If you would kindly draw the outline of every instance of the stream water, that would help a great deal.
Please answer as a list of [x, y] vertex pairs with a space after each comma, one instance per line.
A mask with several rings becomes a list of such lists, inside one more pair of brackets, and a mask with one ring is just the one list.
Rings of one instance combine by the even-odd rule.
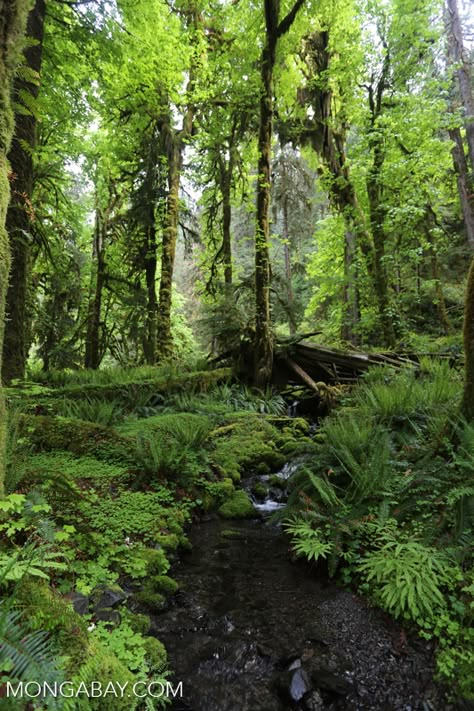
[[[282, 530], [263, 516], [258, 520], [224, 522], [212, 517], [193, 525], [190, 536], [193, 550], [183, 554], [170, 573], [181, 585], [167, 610], [153, 619], [153, 633], [163, 641], [168, 650], [171, 666], [175, 671], [174, 682], [183, 681], [183, 698], [174, 701], [173, 709], [181, 711], [318, 711], [324, 709], [336, 711], [445, 711], [449, 708], [432, 679], [434, 664], [430, 646], [418, 639], [407, 639], [401, 627], [387, 616], [353, 594], [334, 585], [306, 563], [292, 560]], [[270, 498], [258, 504], [264, 514], [281, 507], [283, 494], [274, 499]], [[288, 464], [279, 476], [290, 476], [292, 468]]]

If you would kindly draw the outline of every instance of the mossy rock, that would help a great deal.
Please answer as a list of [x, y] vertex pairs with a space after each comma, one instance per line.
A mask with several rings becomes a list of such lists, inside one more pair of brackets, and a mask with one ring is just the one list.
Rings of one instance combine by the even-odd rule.
[[269, 486], [283, 490], [287, 489], [287, 481], [281, 477], [277, 475], [272, 475], [269, 479]]
[[55, 450], [69, 451], [78, 456], [86, 455], [105, 462], [124, 464], [133, 463], [133, 455], [135, 444], [134, 440], [121, 436], [111, 428], [89, 422], [63, 417], [38, 416], [24, 415], [21, 420], [20, 428], [21, 436], [26, 438], [36, 452], [49, 452]]
[[[99, 641], [90, 637], [87, 650], [88, 656], [79, 669], [77, 674], [71, 679], [76, 686], [82, 681], [88, 688], [92, 681], [98, 681], [104, 689], [112, 681], [115, 685], [118, 679], [121, 684], [128, 684], [130, 689], [137, 679], [115, 655], [109, 649], [101, 645]], [[112, 695], [93, 698], [76, 699], [74, 708], [78, 711], [124, 711], [129, 711], [135, 707], [127, 695], [119, 696]]]
[[133, 631], [138, 633], [142, 635], [146, 635], [149, 631], [151, 626], [151, 621], [149, 616], [145, 614], [141, 613], [134, 613], [127, 610], [127, 616], [126, 620]]
[[153, 637], [146, 637], [144, 641], [144, 646], [146, 653], [147, 660], [152, 670], [161, 671], [167, 666], [167, 653], [163, 644], [157, 639]]
[[166, 595], [172, 595], [178, 590], [179, 586], [175, 580], [169, 576], [165, 575], [155, 576], [149, 579], [149, 587], [154, 590], [158, 591]]
[[147, 548], [141, 552], [141, 556], [146, 560], [146, 568], [148, 576], [156, 576], [163, 575], [169, 570], [169, 563], [167, 557], [162, 549], [157, 549]]
[[166, 608], [166, 600], [163, 594], [147, 588], [134, 594], [134, 599], [139, 603], [152, 612], [159, 612]]
[[252, 487], [252, 494], [259, 499], [265, 499], [267, 495], [268, 491], [266, 486], [261, 482], [256, 482]]
[[257, 513], [248, 495], [242, 489], [233, 493], [231, 497], [219, 507], [218, 512], [221, 517], [227, 519], [239, 519], [254, 518], [257, 514]]
[[281, 438], [278, 429], [272, 425], [270, 417], [246, 412], [233, 415], [232, 421], [223, 426], [218, 428], [211, 433], [211, 449], [210, 458], [215, 470], [225, 477], [236, 481], [241, 477], [261, 467], [264, 473], [277, 470], [284, 464], [285, 459], [279, 451], [277, 443]]
[[16, 592], [16, 602], [23, 609], [25, 617], [34, 630], [43, 630], [49, 633], [52, 640], [66, 658], [66, 670], [71, 674], [75, 672], [80, 664], [87, 658], [88, 639], [87, 622], [82, 616], [75, 612], [70, 601], [66, 598], [55, 593], [51, 587], [44, 581], [23, 580]]
[[243, 533], [240, 531], [233, 529], [224, 529], [220, 534], [222, 538], [232, 540], [239, 539], [243, 538]]
[[164, 534], [160, 533], [155, 536], [153, 540], [165, 550], [176, 551], [180, 544], [180, 540], [178, 535], [174, 533]]

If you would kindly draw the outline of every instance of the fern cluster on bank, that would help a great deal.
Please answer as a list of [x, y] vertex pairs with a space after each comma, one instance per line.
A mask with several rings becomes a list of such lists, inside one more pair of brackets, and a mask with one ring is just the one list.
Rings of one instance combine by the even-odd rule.
[[[461, 375], [446, 363], [424, 359], [418, 369], [393, 370], [380, 368], [370, 371], [363, 382], [346, 398], [344, 407], [336, 411], [323, 422], [317, 436], [317, 452], [293, 477], [285, 527], [292, 538], [295, 552], [314, 561], [325, 561], [331, 574], [369, 594], [391, 614], [414, 621], [425, 634], [437, 638], [440, 644], [440, 672], [455, 680], [461, 693], [474, 698], [474, 667], [473, 634], [469, 631], [474, 603], [472, 545], [474, 541], [474, 488], [471, 483], [474, 464], [474, 426], [462, 420], [459, 411], [461, 392]], [[456, 674], [455, 657], [463, 660], [463, 669], [470, 668], [470, 676]], [[440, 628], [438, 621], [444, 617], [451, 622]]]

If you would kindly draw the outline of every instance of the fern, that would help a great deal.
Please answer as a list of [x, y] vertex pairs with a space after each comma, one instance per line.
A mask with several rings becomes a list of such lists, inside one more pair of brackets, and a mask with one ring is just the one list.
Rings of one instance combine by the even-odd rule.
[[400, 542], [394, 538], [384, 543], [380, 548], [366, 555], [363, 561], [358, 566], [358, 570], [368, 582], [373, 581], [377, 584], [379, 596], [385, 609], [396, 616], [408, 616], [415, 620], [433, 617], [436, 611], [446, 607], [446, 601], [441, 589], [452, 585], [456, 570], [452, 563], [434, 548], [427, 547], [416, 541]]
[[325, 559], [334, 549], [334, 543], [326, 541], [321, 538], [321, 532], [312, 528], [310, 522], [302, 519], [295, 518], [286, 521], [283, 525], [287, 532], [294, 536], [293, 549], [297, 555], [303, 555], [310, 560], [316, 561], [320, 558]]
[[[64, 679], [64, 673], [59, 664], [47, 633], [43, 630], [29, 631], [23, 620], [23, 615], [21, 611], [10, 609], [4, 602], [0, 602], [0, 668], [7, 671], [11, 680], [45, 682], [52, 685], [56, 682], [61, 683]], [[61, 700], [45, 699], [42, 704], [48, 708], [57, 708], [61, 706]]]

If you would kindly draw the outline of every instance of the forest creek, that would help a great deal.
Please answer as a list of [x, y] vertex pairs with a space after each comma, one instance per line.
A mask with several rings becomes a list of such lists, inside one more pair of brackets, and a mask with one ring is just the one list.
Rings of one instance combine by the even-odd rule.
[[0, 711], [442, 711], [474, 711], [474, 19], [471, 0], [0, 0]]

